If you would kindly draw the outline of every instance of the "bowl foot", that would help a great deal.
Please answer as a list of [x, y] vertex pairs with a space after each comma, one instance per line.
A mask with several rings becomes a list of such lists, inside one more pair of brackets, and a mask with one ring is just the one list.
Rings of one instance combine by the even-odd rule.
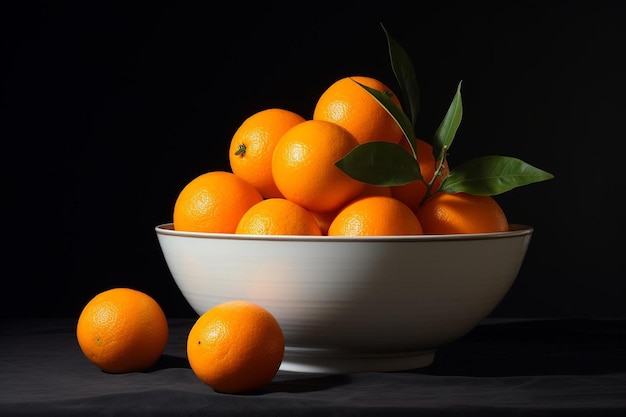
[[425, 367], [433, 363], [436, 349], [404, 352], [380, 353], [358, 352], [349, 351], [293, 347], [287, 346], [280, 369], [284, 371], [310, 373], [340, 373], [363, 372], [386, 372], [407, 370]]

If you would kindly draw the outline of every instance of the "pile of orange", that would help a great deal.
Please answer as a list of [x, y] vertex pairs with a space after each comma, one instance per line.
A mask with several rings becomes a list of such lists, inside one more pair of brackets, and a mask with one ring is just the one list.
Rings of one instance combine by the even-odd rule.
[[[466, 194], [437, 192], [440, 183], [449, 170], [446, 160], [439, 171], [430, 143], [415, 137], [417, 158], [423, 179], [397, 186], [379, 187], [356, 180], [336, 166], [337, 162], [360, 144], [377, 141], [397, 144], [412, 153], [408, 141], [399, 125], [387, 111], [361, 84], [384, 93], [401, 109], [401, 104], [394, 92], [384, 83], [372, 77], [354, 76], [340, 79], [329, 86], [320, 96], [309, 119], [287, 109], [267, 108], [251, 115], [240, 124], [233, 134], [228, 151], [230, 171], [209, 171], [191, 180], [180, 192], [174, 205], [173, 224], [176, 231], [273, 235], [354, 236], [470, 233], [508, 231], [508, 220], [493, 197]], [[437, 175], [429, 192], [426, 185]]]

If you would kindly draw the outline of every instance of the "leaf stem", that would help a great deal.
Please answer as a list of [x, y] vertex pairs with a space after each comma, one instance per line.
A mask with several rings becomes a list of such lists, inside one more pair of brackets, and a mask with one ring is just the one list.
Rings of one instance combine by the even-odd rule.
[[447, 150], [447, 146], [445, 144], [442, 150], [442, 156], [444, 157], [440, 158], [433, 175], [430, 181], [426, 182], [422, 179], [422, 181], [427, 185], [427, 191], [422, 199], [419, 204], [420, 206], [433, 194], [432, 189], [434, 184], [438, 178], [443, 175], [443, 170], [445, 166]]

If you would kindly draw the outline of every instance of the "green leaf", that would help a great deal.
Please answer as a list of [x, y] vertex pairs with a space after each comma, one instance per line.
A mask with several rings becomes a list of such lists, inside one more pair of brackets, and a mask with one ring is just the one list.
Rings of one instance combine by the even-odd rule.
[[552, 174], [531, 165], [519, 159], [511, 157], [493, 155], [480, 157], [466, 161], [455, 168], [446, 176], [441, 185], [440, 190], [446, 192], [464, 192], [479, 195], [497, 195], [518, 187], [555, 178]]
[[383, 25], [381, 24], [387, 39], [389, 53], [392, 69], [400, 87], [400, 91], [401, 101], [405, 107], [405, 111], [410, 117], [413, 126], [415, 128], [420, 105], [419, 90], [415, 70], [409, 57], [405, 50], [393, 39]]
[[[411, 147], [414, 154], [416, 152], [415, 135], [412, 123], [404, 112], [393, 101], [388, 94], [369, 87], [362, 84], [355, 80], [353, 81], [358, 84], [371, 94], [395, 120], [399, 125], [405, 136], [409, 141]], [[381, 141], [384, 138], [380, 138]]]
[[400, 144], [379, 141], [360, 144], [334, 164], [351, 177], [366, 183], [381, 186], [387, 186], [402, 185], [413, 181], [422, 179], [418, 162]]
[[446, 114], [441, 124], [435, 133], [433, 143], [433, 153], [437, 160], [442, 160], [447, 152], [450, 148], [462, 119], [463, 110], [461, 94], [461, 81], [458, 85], [456, 93]]

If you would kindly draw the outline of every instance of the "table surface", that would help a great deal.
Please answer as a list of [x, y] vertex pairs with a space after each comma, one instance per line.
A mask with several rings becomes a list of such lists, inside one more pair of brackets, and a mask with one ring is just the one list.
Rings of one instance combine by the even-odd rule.
[[237, 395], [216, 393], [195, 376], [189, 366], [185, 354], [186, 336], [194, 321], [190, 318], [170, 319], [170, 337], [165, 353], [150, 371], [117, 375], [101, 372], [82, 355], [75, 338], [75, 319], [0, 319], [0, 416], [142, 416], [149, 415], [194, 416], [201, 415], [334, 416], [405, 416], [409, 415], [430, 416], [626, 416], [626, 319], [605, 320], [595, 319], [486, 319], [465, 337], [438, 350], [433, 364], [426, 368], [397, 372], [368, 372], [348, 374], [312, 374], [280, 371], [269, 385], [256, 392]]

